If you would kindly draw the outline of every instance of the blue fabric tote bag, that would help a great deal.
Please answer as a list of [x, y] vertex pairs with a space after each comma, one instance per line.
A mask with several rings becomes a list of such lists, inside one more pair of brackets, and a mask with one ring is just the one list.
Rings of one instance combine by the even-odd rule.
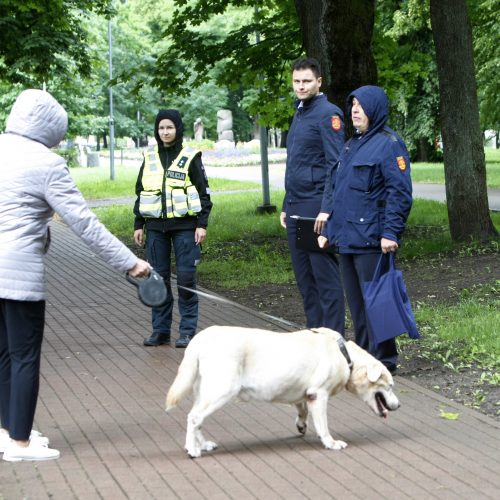
[[[406, 289], [401, 270], [396, 270], [394, 251], [387, 254], [382, 254], [377, 264], [372, 281], [363, 283], [363, 291], [366, 313], [374, 338], [374, 342], [378, 344], [387, 340], [406, 333], [414, 340], [420, 337]], [[389, 259], [389, 270], [382, 274], [382, 264], [385, 259]]]

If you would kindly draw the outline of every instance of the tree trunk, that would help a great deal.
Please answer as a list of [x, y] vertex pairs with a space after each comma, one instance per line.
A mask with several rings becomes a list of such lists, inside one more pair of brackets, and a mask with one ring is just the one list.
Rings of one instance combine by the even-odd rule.
[[430, 0], [431, 22], [436, 54], [439, 82], [441, 130], [443, 146], [447, 204], [451, 236], [453, 240], [468, 240], [472, 238], [484, 241], [497, 234], [490, 217], [488, 205], [485, 159], [480, 126], [474, 65], [471, 29], [465, 0]]
[[414, 157], [411, 161], [420, 162], [429, 162], [430, 160], [431, 154], [429, 154], [429, 150], [433, 148], [430, 146], [425, 138], [420, 137], [416, 145], [416, 151]]
[[443, 160], [439, 152], [438, 152], [436, 144], [429, 144], [427, 137], [420, 137], [416, 144], [416, 150], [414, 154], [411, 159], [412, 162], [436, 162]]
[[281, 136], [279, 146], [281, 148], [286, 148], [286, 144], [287, 140], [288, 130], [282, 130], [281, 132]]
[[[326, 93], [330, 101], [337, 105], [346, 112], [345, 101], [350, 92], [363, 85], [377, 84], [377, 68], [373, 57], [371, 44], [374, 26], [375, 8], [375, 0], [294, 0], [300, 24], [305, 49], [307, 56], [317, 58], [322, 67], [323, 79], [322, 90]], [[352, 135], [352, 125], [350, 117], [345, 116], [346, 136]]]

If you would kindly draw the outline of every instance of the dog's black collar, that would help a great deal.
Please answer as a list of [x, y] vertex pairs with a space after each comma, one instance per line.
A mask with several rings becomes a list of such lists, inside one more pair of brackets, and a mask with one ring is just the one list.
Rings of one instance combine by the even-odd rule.
[[341, 352], [345, 358], [348, 364], [349, 369], [352, 373], [353, 365], [353, 364], [346, 347], [345, 339], [342, 337], [337, 338], [337, 343]]
[[[353, 364], [348, 352], [347, 349], [346, 345], [345, 340], [339, 332], [333, 331], [331, 332], [334, 333], [337, 338], [337, 343], [340, 350], [346, 360], [348, 364], [349, 369], [352, 373], [353, 365]], [[317, 333], [321, 333], [321, 329], [315, 328], [311, 328], [310, 331]]]

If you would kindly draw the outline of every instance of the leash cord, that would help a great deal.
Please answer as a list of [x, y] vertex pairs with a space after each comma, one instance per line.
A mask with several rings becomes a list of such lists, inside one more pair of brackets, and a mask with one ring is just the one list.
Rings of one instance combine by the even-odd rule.
[[[248, 308], [238, 303], [225, 298], [198, 290], [179, 285], [175, 279], [178, 288], [194, 293], [202, 297], [215, 301], [227, 304], [237, 308], [247, 310]], [[293, 322], [274, 316], [258, 311], [258, 314], [263, 316], [269, 319], [286, 325], [295, 329], [300, 329], [301, 326]]]

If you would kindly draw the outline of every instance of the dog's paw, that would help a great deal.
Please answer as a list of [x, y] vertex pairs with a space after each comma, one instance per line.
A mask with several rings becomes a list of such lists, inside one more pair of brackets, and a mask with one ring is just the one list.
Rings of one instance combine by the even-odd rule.
[[201, 448], [198, 446], [190, 446], [186, 445], [185, 448], [185, 450], [190, 458], [194, 459], [195, 458], [199, 458], [201, 455]]
[[218, 446], [217, 443], [210, 441], [205, 441], [202, 445], [202, 450], [205, 451], [212, 451], [216, 449], [217, 449]]
[[193, 459], [201, 457], [201, 450], [186, 450], [187, 453], [190, 458]]
[[296, 426], [300, 434], [304, 435], [306, 433], [307, 429], [307, 424], [308, 423], [297, 420], [296, 422]]
[[335, 440], [332, 438], [327, 440], [323, 441], [325, 448], [335, 450], [339, 450], [343, 449], [347, 447], [347, 443], [343, 441], [339, 440]]

